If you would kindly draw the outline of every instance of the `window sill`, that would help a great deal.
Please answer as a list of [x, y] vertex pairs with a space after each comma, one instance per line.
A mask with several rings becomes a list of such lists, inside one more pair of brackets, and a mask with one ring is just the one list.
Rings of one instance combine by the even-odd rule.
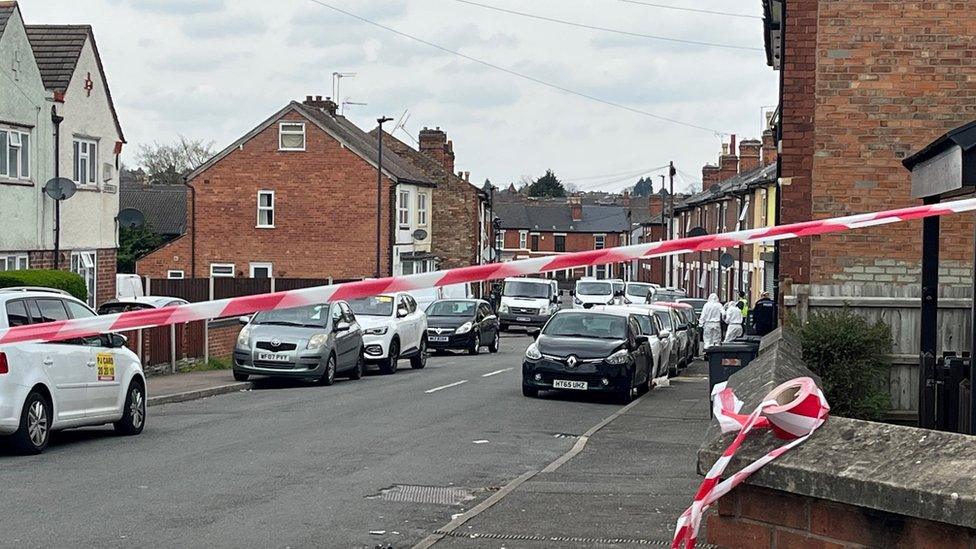
[[6, 185], [25, 186], [34, 186], [33, 180], [13, 179], [6, 178], [4, 177], [0, 177], [0, 184]]
[[274, 229], [277, 227], [273, 225], [256, 225], [255, 228], [258, 229]]
[[307, 150], [304, 148], [279, 148], [278, 151], [281, 152], [304, 152]]

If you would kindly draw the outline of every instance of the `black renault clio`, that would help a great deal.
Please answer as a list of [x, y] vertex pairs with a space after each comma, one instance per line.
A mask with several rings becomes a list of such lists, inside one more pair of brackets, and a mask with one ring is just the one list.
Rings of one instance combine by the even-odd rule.
[[486, 301], [475, 299], [445, 299], [432, 302], [426, 310], [427, 320], [427, 345], [429, 350], [464, 350], [477, 355], [483, 345], [492, 353], [498, 352], [500, 343], [499, 322], [497, 317], [492, 311], [490, 306]]
[[565, 310], [556, 313], [543, 328], [538, 338], [526, 351], [523, 364], [523, 395], [535, 398], [540, 390], [563, 390], [599, 392], [613, 394], [619, 402], [628, 402], [638, 393], [642, 393], [649, 389], [652, 381], [650, 370], [652, 359], [647, 337], [642, 335], [636, 318], [631, 313], [588, 310]]

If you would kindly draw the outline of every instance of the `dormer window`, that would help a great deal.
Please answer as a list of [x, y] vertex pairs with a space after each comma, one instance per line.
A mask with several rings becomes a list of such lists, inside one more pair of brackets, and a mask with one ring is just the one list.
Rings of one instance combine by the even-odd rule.
[[306, 146], [305, 124], [298, 122], [284, 122], [279, 124], [279, 150], [284, 151], [304, 151]]

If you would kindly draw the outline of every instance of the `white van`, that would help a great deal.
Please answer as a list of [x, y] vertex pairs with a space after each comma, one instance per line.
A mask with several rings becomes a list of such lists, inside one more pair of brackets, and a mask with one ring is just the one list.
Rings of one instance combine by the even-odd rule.
[[551, 315], [559, 309], [558, 285], [556, 280], [543, 278], [509, 278], [504, 280], [503, 292], [498, 310], [501, 331], [505, 331], [510, 326], [520, 326], [540, 328], [546, 323]]
[[614, 286], [613, 280], [600, 280], [590, 277], [584, 277], [576, 282], [575, 288], [573, 292], [573, 304], [575, 309], [590, 308], [596, 305], [613, 305], [618, 304], [618, 293]]

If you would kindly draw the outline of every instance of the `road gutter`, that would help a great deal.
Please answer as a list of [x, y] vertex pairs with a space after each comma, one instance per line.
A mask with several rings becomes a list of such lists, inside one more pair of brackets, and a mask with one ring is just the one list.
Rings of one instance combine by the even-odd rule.
[[238, 382], [195, 390], [149, 397], [147, 400], [147, 406], [151, 406], [174, 403], [184, 402], [218, 395], [232, 393], [250, 389], [254, 386], [251, 382]]
[[522, 484], [531, 479], [540, 473], [548, 473], [556, 470], [581, 452], [590, 437], [638, 404], [643, 396], [620, 409], [598, 423], [581, 435], [574, 446], [540, 471], [530, 470], [511, 481], [475, 507], [456, 517], [443, 527], [438, 529], [415, 545], [412, 549], [428, 549], [445, 537], [449, 535], [462, 525], [496, 504]]

